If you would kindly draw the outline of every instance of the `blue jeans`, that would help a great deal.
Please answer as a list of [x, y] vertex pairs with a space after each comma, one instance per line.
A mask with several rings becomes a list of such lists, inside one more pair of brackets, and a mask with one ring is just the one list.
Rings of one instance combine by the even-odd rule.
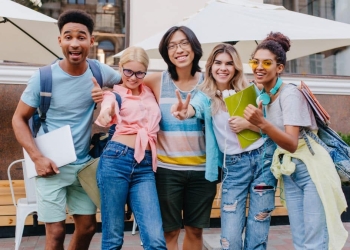
[[[221, 234], [221, 243], [222, 249], [239, 250], [243, 249], [242, 243], [242, 234], [246, 223], [246, 225], [244, 249], [266, 249], [271, 217], [271, 213], [274, 209], [275, 191], [277, 181], [270, 171], [273, 153], [276, 147], [274, 142], [268, 139], [260, 148], [239, 154], [226, 156], [226, 167], [223, 168], [224, 176], [222, 187], [221, 220], [222, 233]], [[246, 222], [246, 204], [248, 192], [250, 196], [248, 217]]]
[[324, 209], [322, 203], [315, 186], [310, 176], [306, 166], [301, 160], [292, 157], [292, 161], [297, 165], [295, 171], [291, 176], [283, 175], [286, 201], [292, 234], [294, 247], [297, 250], [315, 249], [320, 250], [324, 250], [328, 249], [328, 234]]
[[102, 240], [102, 245], [101, 249], [121, 249], [123, 244], [124, 228], [124, 215], [126, 200], [130, 198], [130, 205], [140, 230], [140, 235], [144, 249], [166, 249], [161, 217], [155, 182], [155, 177], [152, 168], [152, 158], [151, 151], [147, 151], [144, 159], [138, 164], [134, 158], [134, 149], [128, 147], [117, 142], [109, 141], [100, 159], [96, 176], [101, 198]]

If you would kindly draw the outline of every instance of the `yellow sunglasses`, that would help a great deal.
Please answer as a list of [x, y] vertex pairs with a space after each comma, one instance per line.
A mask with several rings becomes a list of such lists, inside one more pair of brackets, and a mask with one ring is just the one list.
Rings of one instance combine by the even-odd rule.
[[263, 60], [262, 61], [255, 59], [250, 59], [249, 62], [250, 67], [254, 70], [258, 67], [261, 62], [262, 67], [266, 70], [268, 70], [271, 66], [273, 64], [273, 60], [269, 59]]

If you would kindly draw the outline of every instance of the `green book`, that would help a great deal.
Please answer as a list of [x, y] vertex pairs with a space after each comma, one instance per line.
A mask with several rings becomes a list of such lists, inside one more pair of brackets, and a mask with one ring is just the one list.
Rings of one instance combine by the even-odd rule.
[[[224, 100], [230, 116], [237, 116], [244, 117], [244, 111], [246, 107], [250, 104], [257, 106], [256, 104], [257, 92], [256, 94], [254, 83], [252, 85], [241, 91], [240, 91], [233, 95], [225, 98]], [[241, 147], [243, 149], [247, 147], [262, 137], [259, 133], [247, 129], [242, 131], [237, 134], [238, 140]]]

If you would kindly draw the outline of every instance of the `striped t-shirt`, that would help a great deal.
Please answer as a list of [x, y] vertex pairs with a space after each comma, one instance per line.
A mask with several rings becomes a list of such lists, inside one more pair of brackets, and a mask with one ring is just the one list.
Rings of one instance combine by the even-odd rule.
[[[158, 133], [157, 149], [158, 159], [158, 167], [176, 170], [193, 170], [204, 171], [206, 158], [205, 151], [204, 121], [200, 120], [195, 117], [181, 121], [172, 116], [170, 110], [171, 106], [178, 101], [175, 92], [177, 87], [172, 80], [168, 71], [163, 71], [162, 76], [160, 98], [159, 103], [162, 117], [160, 123], [160, 129]], [[198, 91], [196, 87], [203, 82], [203, 74], [201, 74], [198, 82], [195, 88], [190, 91], [183, 91], [179, 90], [183, 100], [185, 100], [188, 93], [191, 93], [191, 98], [193, 98]]]

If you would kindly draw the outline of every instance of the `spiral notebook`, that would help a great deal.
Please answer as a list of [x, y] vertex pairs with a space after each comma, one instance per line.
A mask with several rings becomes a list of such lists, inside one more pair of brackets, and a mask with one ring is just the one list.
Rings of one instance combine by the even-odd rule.
[[[257, 95], [254, 84], [253, 84], [241, 91], [240, 91], [235, 94], [224, 99], [227, 108], [230, 116], [238, 116], [243, 117], [244, 111], [246, 107], [250, 104], [257, 106], [256, 101]], [[256, 141], [261, 138], [261, 135], [257, 132], [246, 129], [237, 134], [238, 140], [241, 147], [243, 149], [247, 147]]]
[[[50, 159], [59, 167], [66, 165], [73, 162], [77, 159], [74, 146], [71, 130], [69, 124], [58, 129], [51, 131], [50, 132], [34, 138], [36, 145], [41, 153], [46, 157]], [[25, 164], [27, 172], [27, 177], [30, 178], [34, 177], [38, 175], [36, 171], [35, 165], [28, 154], [24, 148], [23, 148]]]

